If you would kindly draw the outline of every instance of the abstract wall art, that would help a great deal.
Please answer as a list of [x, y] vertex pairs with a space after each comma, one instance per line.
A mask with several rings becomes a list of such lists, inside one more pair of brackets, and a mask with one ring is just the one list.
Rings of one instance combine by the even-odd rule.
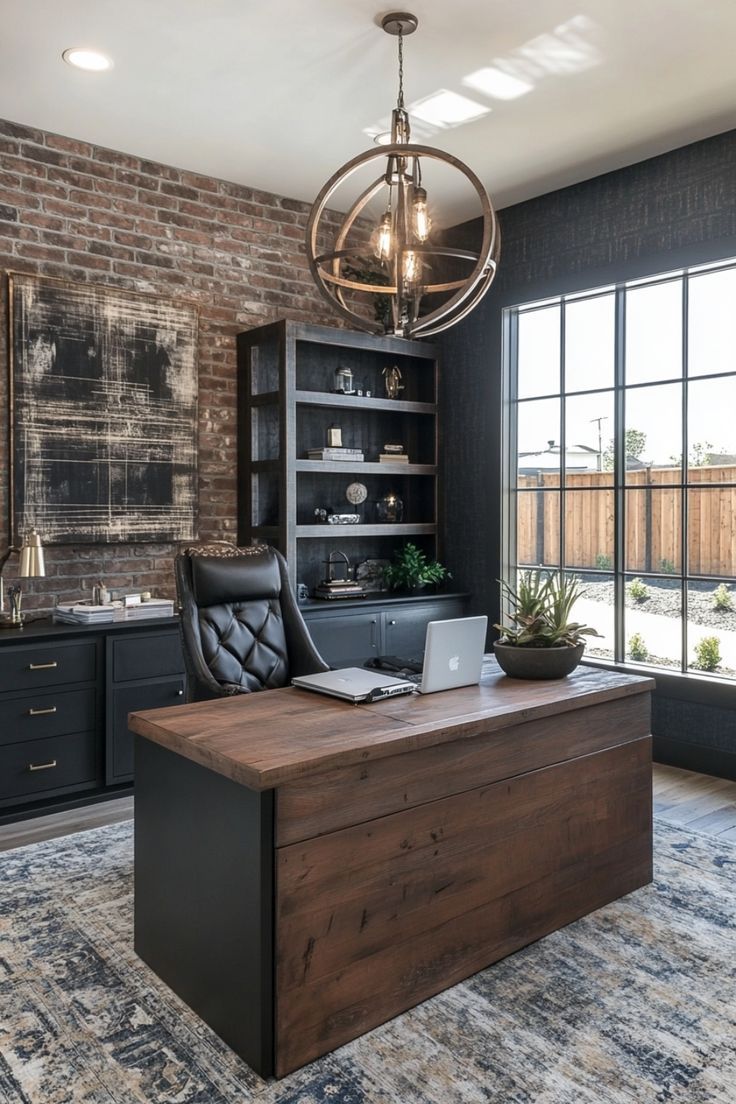
[[16, 535], [35, 525], [47, 543], [98, 543], [189, 540], [196, 537], [197, 491], [197, 308], [109, 288], [73, 284], [49, 278], [15, 274], [10, 276], [11, 341], [13, 530]]

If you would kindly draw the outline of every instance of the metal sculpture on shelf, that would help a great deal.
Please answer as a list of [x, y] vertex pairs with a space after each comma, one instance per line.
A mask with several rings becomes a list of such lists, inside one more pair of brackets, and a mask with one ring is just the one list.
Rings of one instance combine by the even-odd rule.
[[[495, 276], [500, 251], [500, 235], [495, 212], [485, 188], [472, 169], [455, 157], [434, 147], [411, 144], [409, 117], [404, 105], [403, 74], [403, 36], [416, 30], [418, 19], [410, 13], [396, 12], [386, 15], [380, 24], [387, 33], [398, 36], [399, 86], [397, 105], [392, 113], [391, 144], [358, 155], [340, 168], [322, 188], [311, 210], [307, 230], [307, 252], [310, 269], [320, 291], [342, 316], [360, 329], [409, 337], [427, 336], [441, 332], [460, 321], [477, 305]], [[432, 241], [432, 220], [429, 215], [427, 190], [422, 181], [422, 162], [438, 162], [455, 170], [470, 184], [479, 202], [482, 221], [481, 243], [477, 251], [442, 243], [439, 232]], [[335, 232], [334, 214], [322, 218], [339, 188], [354, 175], [378, 161], [384, 161], [380, 175], [361, 190]], [[368, 206], [383, 194], [382, 214], [370, 237], [366, 231], [371, 214]]]

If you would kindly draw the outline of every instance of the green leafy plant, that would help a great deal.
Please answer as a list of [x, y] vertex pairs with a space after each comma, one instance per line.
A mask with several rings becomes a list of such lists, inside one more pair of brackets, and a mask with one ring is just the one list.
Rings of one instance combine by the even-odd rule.
[[733, 603], [731, 594], [725, 584], [721, 583], [713, 592], [714, 609], [725, 612], [734, 610]]
[[584, 636], [601, 636], [593, 627], [571, 621], [571, 611], [580, 594], [580, 583], [576, 577], [567, 578], [559, 575], [547, 575], [538, 570], [520, 573], [516, 591], [504, 581], [500, 581], [505, 597], [514, 608], [510, 616], [511, 625], [498, 624], [494, 626], [501, 634], [500, 643], [519, 647], [544, 648], [569, 646], [574, 647], [584, 642]]
[[676, 571], [675, 563], [671, 560], [663, 557], [660, 561], [659, 569], [661, 573], [674, 575]]
[[643, 662], [647, 660], [649, 656], [649, 652], [641, 633], [635, 633], [629, 638], [628, 645], [628, 653], [630, 658], [636, 662]]
[[640, 578], [637, 577], [632, 580], [628, 588], [629, 594], [636, 602], [641, 602], [649, 597], [649, 592], [647, 587]]
[[718, 637], [714, 636], [709, 636], [701, 639], [695, 646], [695, 660], [691, 665], [693, 669], [710, 672], [716, 670], [722, 660], [720, 649], [720, 643]]
[[402, 549], [395, 553], [393, 562], [384, 568], [384, 581], [389, 589], [416, 589], [428, 584], [437, 584], [452, 577], [449, 572], [440, 562], [429, 560], [424, 552], [411, 542], [407, 542]]
[[605, 571], [611, 570], [612, 566], [612, 561], [611, 556], [605, 553], [597, 553], [595, 560], [595, 565], [597, 569]]

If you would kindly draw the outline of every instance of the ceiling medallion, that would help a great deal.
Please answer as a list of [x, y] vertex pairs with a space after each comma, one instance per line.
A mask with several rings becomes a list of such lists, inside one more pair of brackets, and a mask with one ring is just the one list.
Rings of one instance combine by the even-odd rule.
[[[478, 303], [494, 279], [500, 251], [500, 233], [491, 200], [477, 175], [459, 159], [438, 149], [411, 143], [409, 116], [404, 105], [403, 72], [403, 37], [417, 29], [418, 19], [410, 13], [393, 12], [380, 21], [385, 32], [398, 37], [398, 100], [392, 115], [391, 142], [362, 153], [346, 163], [327, 181], [314, 202], [307, 225], [307, 252], [310, 269], [320, 291], [330, 304], [355, 327], [377, 333], [391, 333], [408, 338], [437, 334], [462, 320]], [[430, 198], [421, 176], [430, 163], [438, 163], [462, 177], [475, 193], [483, 223], [478, 251], [453, 246], [436, 227], [439, 222], [436, 211], [430, 218]], [[380, 175], [363, 186], [353, 203], [335, 195], [348, 180], [369, 169], [372, 178], [376, 163], [380, 163]], [[337, 227], [331, 201], [347, 212]]]

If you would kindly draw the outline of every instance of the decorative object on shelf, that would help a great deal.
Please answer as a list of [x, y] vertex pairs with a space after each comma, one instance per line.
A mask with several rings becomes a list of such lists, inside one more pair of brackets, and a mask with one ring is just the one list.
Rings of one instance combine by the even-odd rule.
[[451, 577], [450, 571], [437, 561], [430, 561], [426, 554], [411, 542], [407, 542], [394, 556], [394, 560], [384, 569], [384, 581], [390, 590], [418, 590], [432, 584], [438, 584]]
[[333, 513], [326, 518], [329, 525], [355, 525], [360, 524], [361, 518], [359, 514], [350, 514], [346, 513], [342, 514]]
[[197, 308], [112, 288], [77, 285], [49, 278], [17, 274], [10, 275], [11, 319], [11, 369], [14, 397], [12, 460], [11, 532], [25, 531], [34, 522], [43, 531], [45, 543], [105, 543], [192, 540], [196, 535], [197, 479]]
[[386, 397], [390, 399], [399, 399], [401, 390], [404, 390], [404, 385], [401, 381], [403, 375], [397, 365], [389, 367], [384, 367], [383, 373]]
[[363, 483], [357, 482], [350, 483], [345, 492], [347, 501], [354, 505], [360, 505], [366, 501], [368, 494], [367, 488]]
[[403, 444], [397, 443], [387, 443], [383, 445], [383, 450], [379, 455], [379, 462], [384, 463], [409, 463], [409, 458], [404, 449]]
[[346, 554], [340, 551], [335, 551], [330, 553], [325, 563], [327, 568], [326, 578], [315, 588], [314, 597], [328, 600], [366, 597], [366, 593], [361, 584], [350, 578], [351, 569], [350, 562]]
[[585, 646], [584, 636], [601, 636], [595, 629], [571, 620], [571, 611], [580, 594], [580, 581], [574, 576], [569, 579], [558, 574], [545, 574], [538, 570], [520, 573], [517, 591], [501, 580], [502, 593], [511, 610], [510, 626], [499, 623], [494, 626], [502, 635], [494, 644], [494, 653], [499, 664], [506, 674], [512, 677], [531, 679], [552, 679], [565, 677], [576, 668], [582, 657]]
[[340, 427], [333, 425], [327, 428], [326, 437], [326, 443], [328, 448], [343, 448], [342, 435], [342, 431]]
[[352, 370], [348, 367], [341, 366], [336, 369], [334, 375], [334, 392], [351, 395], [356, 393], [353, 386], [354, 376]]
[[383, 523], [401, 523], [403, 516], [403, 501], [400, 496], [391, 490], [376, 501], [376, 513], [377, 521]]
[[30, 530], [21, 547], [11, 545], [0, 561], [0, 628], [23, 628], [23, 616], [21, 611], [22, 589], [17, 583], [7, 588], [9, 611], [5, 612], [2, 572], [11, 554], [18, 553], [20, 557], [18, 572], [18, 578], [31, 578], [46, 577], [44, 551], [40, 536], [35, 527]]
[[102, 606], [107, 605], [110, 601], [110, 593], [105, 584], [100, 580], [93, 588], [93, 596], [92, 601], [94, 605]]
[[[457, 158], [434, 147], [412, 144], [403, 86], [403, 37], [416, 31], [418, 19], [407, 12], [391, 12], [380, 21], [384, 32], [398, 37], [398, 100], [392, 115], [391, 144], [361, 153], [341, 167], [326, 183], [314, 202], [307, 225], [307, 255], [312, 275], [321, 293], [339, 314], [357, 328], [409, 337], [427, 336], [445, 330], [465, 317], [479, 303], [495, 276], [500, 250], [500, 236], [495, 213], [486, 189], [473, 171]], [[441, 244], [431, 240], [432, 224], [428, 211], [428, 193], [422, 170], [437, 164], [463, 179], [474, 190], [482, 222], [478, 251]], [[337, 228], [323, 216], [330, 207], [348, 211]], [[365, 222], [378, 219], [371, 240], [366, 242]], [[344, 186], [351, 177], [358, 195], [352, 202]], [[369, 318], [364, 305], [373, 299], [375, 320]], [[371, 179], [377, 162], [382, 162], [379, 177]]]
[[298, 582], [296, 588], [296, 596], [298, 602], [303, 602], [309, 600], [309, 590], [307, 585], [302, 582]]
[[356, 580], [361, 584], [366, 591], [373, 592], [382, 592], [386, 586], [384, 578], [384, 572], [389, 563], [388, 559], [366, 559], [357, 565], [355, 571]]

